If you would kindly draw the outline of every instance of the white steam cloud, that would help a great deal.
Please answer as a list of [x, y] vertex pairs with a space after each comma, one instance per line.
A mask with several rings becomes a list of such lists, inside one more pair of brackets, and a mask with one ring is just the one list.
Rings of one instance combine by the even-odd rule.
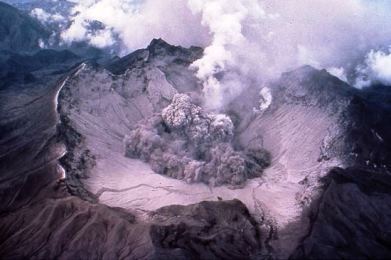
[[[205, 47], [204, 57], [191, 65], [204, 87], [207, 106], [212, 109], [218, 109], [248, 86], [261, 83], [280, 75], [280, 73], [305, 64], [327, 69], [332, 74], [349, 83], [359, 87], [374, 81], [391, 85], [390, 52], [383, 49], [391, 44], [391, 1], [381, 0], [299, 0], [291, 1], [269, 0], [237, 0], [233, 1], [221, 0], [146, 0], [142, 1], [120, 0], [98, 0], [82, 1], [72, 0], [77, 3], [72, 13], [73, 24], [61, 34], [64, 41], [85, 40], [98, 47], [108, 47], [115, 44], [120, 45], [123, 54], [145, 46], [154, 38], [162, 38], [172, 44], [185, 46], [196, 45]], [[93, 33], [90, 29], [90, 22], [95, 20], [102, 23], [103, 27]]]
[[348, 82], [347, 76], [344, 68], [342, 67], [330, 67], [332, 68], [328, 68], [327, 71], [332, 75], [336, 77], [345, 82]]
[[[204, 46], [208, 40], [208, 31], [200, 25], [200, 18], [194, 15], [187, 6], [187, 2], [183, 0], [147, 0], [143, 1], [121, 0], [73, 0], [71, 1], [78, 4], [72, 9], [70, 19], [72, 23], [70, 27], [62, 33], [62, 38], [65, 42], [80, 41], [87, 41], [98, 47], [109, 47], [114, 44], [119, 44], [121, 48], [121, 54], [123, 55], [140, 48], [145, 48], [153, 38], [162, 38], [173, 44], [187, 46], [193, 45]], [[98, 21], [105, 27], [95, 30], [91, 30], [91, 22]]]
[[63, 22], [65, 21], [65, 17], [58, 13], [51, 14], [40, 8], [34, 8], [30, 13], [32, 17], [34, 17], [44, 23]]
[[[205, 48], [203, 57], [192, 64], [192, 67], [197, 70], [197, 76], [203, 83], [206, 100], [206, 105], [211, 109], [219, 109], [231, 98], [237, 95], [243, 88], [244, 80], [249, 72], [248, 62], [252, 60], [246, 59], [249, 54], [242, 51], [251, 51], [252, 47], [251, 39], [244, 34], [244, 30], [256, 25], [267, 17], [258, 2], [245, 0], [241, 1], [209, 0], [189, 0], [189, 8], [196, 14], [201, 14], [202, 19], [200, 23], [208, 28], [212, 38], [211, 44]], [[220, 72], [221, 78], [217, 78]]]
[[366, 57], [364, 65], [358, 66], [357, 69], [358, 76], [354, 85], [359, 88], [366, 87], [373, 83], [379, 83], [387, 85], [391, 85], [391, 47], [389, 47], [388, 51], [377, 51], [371, 50]]

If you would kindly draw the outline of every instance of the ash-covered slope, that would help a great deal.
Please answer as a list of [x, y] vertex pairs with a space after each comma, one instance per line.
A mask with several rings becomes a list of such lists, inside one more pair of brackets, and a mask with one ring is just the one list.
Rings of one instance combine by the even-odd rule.
[[378, 172], [374, 170], [365, 169], [358, 167], [343, 169], [336, 169], [329, 173], [328, 177], [325, 181], [325, 190], [318, 203], [313, 205], [310, 216], [311, 220], [311, 227], [310, 231], [301, 242], [299, 247], [292, 256], [292, 259], [372, 259], [388, 259], [391, 254], [390, 244], [391, 240], [390, 236], [391, 212], [389, 205], [391, 200], [390, 189], [391, 180], [389, 171], [385, 172]]
[[[0, 124], [0, 193], [1, 197], [0, 220], [0, 255], [2, 259], [24, 259], [28, 258], [49, 259], [158, 259], [164, 255], [180, 259], [205, 255], [212, 258], [247, 258], [257, 253], [260, 248], [258, 243], [260, 235], [252, 218], [243, 204], [238, 201], [213, 202], [182, 207], [171, 210], [167, 208], [152, 214], [149, 222], [140, 221], [128, 210], [113, 208], [97, 203], [91, 203], [69, 193], [71, 189], [70, 180], [64, 181], [64, 171], [57, 160], [65, 154], [64, 142], [68, 151], [72, 154], [73, 144], [80, 144], [84, 137], [70, 129], [66, 123], [58, 128], [59, 120], [66, 118], [56, 112], [58, 93], [68, 75], [48, 73], [41, 80], [28, 84], [16, 84], [0, 90], [1, 105]], [[183, 212], [184, 219], [172, 219], [170, 213]], [[62, 163], [67, 169], [66, 161], [76, 163], [63, 156]], [[235, 241], [252, 241], [244, 247]], [[73, 159], [80, 159], [80, 154], [75, 152]], [[224, 247], [234, 248], [231, 252], [225, 252]], [[79, 69], [71, 71], [69, 76], [77, 73]], [[173, 250], [172, 236], [177, 244]], [[69, 167], [71, 174], [76, 174], [73, 169]], [[204, 238], [194, 242], [195, 237]], [[175, 239], [178, 234], [181, 239]], [[239, 234], [237, 230], [244, 230]]]
[[[376, 86], [360, 91], [354, 91], [343, 110], [339, 119], [339, 125], [343, 126], [343, 135], [333, 142], [334, 146], [329, 148], [330, 154], [338, 154], [345, 161], [346, 169], [333, 169], [324, 179], [324, 191], [318, 203], [313, 203], [311, 210], [311, 228], [309, 233], [303, 240], [301, 245], [292, 257], [297, 259], [308, 258], [334, 258], [343, 259], [347, 258], [362, 259], [366, 258], [385, 259], [391, 256], [390, 244], [391, 240], [390, 234], [391, 212], [389, 205], [391, 199], [390, 190], [391, 149], [390, 145], [391, 137], [391, 125], [390, 120], [391, 112], [389, 98], [391, 91], [389, 87], [381, 86]], [[335, 89], [332, 93], [337, 93], [338, 97], [330, 96], [334, 99], [343, 96], [342, 89]], [[306, 76], [307, 81], [312, 79], [315, 75]], [[322, 93], [322, 97], [326, 97], [328, 93]], [[324, 82], [324, 78], [315, 77]], [[327, 155], [324, 159], [328, 159]]]
[[[1, 207], [0, 228], [0, 255], [6, 258], [51, 258], [72, 259], [76, 258], [175, 259], [232, 259], [343, 258], [389, 257], [389, 213], [390, 121], [389, 104], [385, 94], [389, 89], [358, 91], [325, 72], [306, 67], [287, 73], [259, 93], [258, 88], [249, 88], [222, 111], [233, 123], [231, 146], [238, 151], [263, 148], [269, 151], [272, 159], [271, 166], [255, 178], [247, 179], [240, 188], [232, 189], [226, 185], [215, 187], [196, 182], [189, 184], [182, 180], [154, 173], [150, 165], [139, 160], [126, 157], [124, 139], [141, 124], [162, 116], [178, 93], [189, 95], [192, 105], [202, 107], [202, 97], [199, 83], [188, 66], [202, 55], [202, 50], [194, 47], [189, 49], [172, 46], [161, 40], [154, 40], [148, 47], [112, 63], [105, 69], [92, 62], [86, 62], [62, 77], [52, 75], [45, 78], [46, 84], [32, 92], [27, 89], [22, 96], [13, 87], [0, 91], [2, 101], [0, 122], [1, 128], [1, 198], [5, 200]], [[181, 141], [182, 135], [169, 134], [165, 141], [173, 143]], [[56, 163], [65, 150], [58, 142], [65, 144], [67, 152], [60, 160], [65, 172]], [[336, 166], [349, 168], [331, 170]]]
[[[88, 192], [89, 198], [110, 205], [137, 211], [136, 215], [148, 222], [151, 212], [164, 205], [197, 203], [203, 200], [239, 199], [245, 203], [261, 228], [271, 235], [262, 239], [264, 253], [286, 258], [312, 227], [306, 212], [315, 205], [323, 190], [323, 179], [332, 168], [374, 163], [368, 152], [373, 144], [381, 151], [387, 151], [387, 145], [378, 138], [384, 131], [368, 125], [364, 127], [363, 123], [375, 121], [358, 118], [368, 112], [357, 112], [357, 103], [367, 103], [365, 93], [356, 90], [324, 71], [318, 71], [308, 66], [285, 74], [262, 92], [265, 100], [260, 109], [258, 90], [251, 88], [236, 99], [223, 111], [234, 122], [233, 145], [237, 150], [265, 149], [271, 153], [272, 161], [271, 166], [254, 178], [246, 181], [240, 189], [232, 190], [225, 186], [211, 188], [199, 183], [188, 184], [184, 181], [167, 178], [152, 171], [161, 169], [124, 156], [123, 139], [144, 122], [164, 120], [164, 109], [169, 107], [176, 93], [186, 93], [195, 104], [202, 105], [200, 86], [187, 66], [201, 55], [201, 50], [196, 48], [187, 49], [171, 46], [161, 40], [154, 40], [147, 49], [140, 50], [108, 66], [112, 72], [86, 64], [66, 81], [60, 95], [60, 112], [66, 123], [81, 137], [75, 150], [71, 150], [66, 160], [71, 166], [67, 173], [69, 186], [78, 194]], [[144, 147], [145, 151], [131, 149], [131, 157], [142, 159], [158, 142], [152, 141], [155, 129], [159, 133], [159, 123], [146, 126], [152, 131], [140, 142], [132, 143], [131, 147]], [[161, 161], [163, 168], [170, 168], [170, 175], [180, 179], [187, 179], [185, 164]], [[172, 144], [181, 151], [189, 145], [178, 136], [170, 134]], [[376, 110], [379, 105], [368, 102], [367, 107]], [[360, 139], [354, 134], [359, 130], [364, 137]], [[267, 99], [266, 94], [271, 93], [271, 103]], [[85, 167], [85, 161], [91, 162], [89, 167]], [[163, 158], [168, 158], [168, 153], [163, 153]], [[82, 178], [75, 178], [74, 173]]]
[[[66, 164], [73, 164], [72, 169], [83, 168], [81, 161], [86, 161], [87, 159], [80, 160], [79, 150], [83, 150], [82, 154], [89, 154], [93, 156], [98, 153], [104, 153], [100, 157], [104, 160], [101, 171], [98, 162], [96, 174], [107, 172], [107, 167], [116, 167], [127, 164], [117, 162], [124, 160], [123, 140], [126, 134], [130, 133], [138, 121], [151, 117], [155, 112], [160, 111], [169, 104], [177, 90], [167, 81], [164, 70], [169, 71], [174, 81], [178, 78], [183, 84], [185, 90], [196, 85], [194, 76], [187, 68], [191, 61], [201, 54], [200, 49], [194, 53], [182, 48], [175, 48], [175, 54], [166, 46], [170, 46], [161, 40], [154, 40], [146, 50], [137, 51], [134, 55], [138, 56], [139, 65], [133, 64], [134, 68], [121, 75], [115, 75], [95, 64], [84, 64], [70, 77], [64, 81], [64, 86], [60, 94], [59, 106], [62, 121], [69, 126], [65, 129], [75, 129], [75, 135], [81, 135], [80, 142], [89, 144], [79, 145], [75, 152], [77, 158], [73, 158], [73, 150], [70, 146], [70, 151], [64, 159]], [[92, 192], [96, 193], [102, 188], [116, 188], [114, 187], [102, 187], [101, 181], [98, 177], [96, 185], [92, 183], [93, 188]], [[86, 178], [87, 169], [83, 170], [77, 170], [77, 176]], [[107, 184], [120, 185], [124, 182], [115, 180], [110, 182], [102, 181]], [[68, 179], [72, 180], [74, 171], [70, 171]], [[110, 169], [110, 171], [118, 171], [118, 169]], [[123, 64], [122, 60], [115, 63]], [[90, 150], [97, 150], [91, 154]], [[93, 178], [87, 180], [94, 182]]]

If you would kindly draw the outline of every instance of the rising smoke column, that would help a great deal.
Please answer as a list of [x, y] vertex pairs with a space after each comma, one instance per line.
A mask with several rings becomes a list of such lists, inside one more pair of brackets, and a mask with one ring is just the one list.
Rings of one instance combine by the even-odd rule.
[[[137, 49], [145, 48], [150, 43], [153, 38], [161, 38], [173, 44], [187, 47], [191, 45], [200, 46], [205, 46], [209, 36], [207, 30], [200, 25], [200, 18], [192, 14], [187, 5], [187, 0], [80, 0], [70, 0], [77, 5], [71, 10], [71, 14], [68, 18], [72, 23], [61, 35], [64, 42], [68, 44], [74, 41], [85, 41], [97, 47], [111, 47], [114, 45], [120, 45], [120, 55], [125, 55]], [[104, 27], [97, 31], [90, 31], [90, 25], [91, 21], [100, 21]]]
[[359, 88], [366, 87], [373, 83], [379, 83], [391, 86], [391, 46], [386, 50], [379, 50], [377, 51], [371, 50], [366, 57], [364, 63], [356, 68], [357, 73], [357, 77], [355, 82], [355, 86]]
[[[200, 13], [202, 17], [202, 25], [207, 26], [212, 36], [211, 44], [205, 48], [203, 57], [192, 64], [191, 67], [195, 69], [197, 77], [202, 81], [207, 107], [214, 110], [220, 109], [229, 98], [236, 95], [243, 87], [243, 83], [240, 79], [241, 72], [237, 65], [240, 58], [240, 54], [237, 50], [238, 46], [245, 47], [249, 44], [248, 40], [243, 33], [243, 25], [248, 23], [252, 19], [255, 21], [265, 17], [265, 13], [257, 2], [244, 0], [236, 1], [212, 0], [189, 0], [190, 9], [196, 14]], [[220, 79], [217, 78], [220, 73]]]
[[150, 119], [141, 123], [124, 138], [125, 155], [131, 158], [137, 158], [147, 162], [156, 173], [188, 182], [202, 182], [214, 186], [228, 185], [234, 187], [240, 187], [245, 184], [247, 179], [258, 177], [262, 174], [264, 168], [268, 167], [270, 163], [270, 154], [262, 148], [239, 150], [235, 149], [233, 144], [234, 132], [234, 125], [228, 116], [220, 114], [208, 113], [200, 107], [192, 103], [191, 98], [185, 94], [176, 94], [173, 98], [171, 104]]
[[[62, 33], [64, 41], [83, 40], [100, 47], [109, 47], [114, 44], [121, 44], [121, 54], [126, 54], [139, 48], [145, 48], [153, 38], [162, 38], [172, 44], [188, 47], [192, 45], [205, 47], [205, 56], [191, 65], [204, 88], [206, 106], [213, 110], [218, 110], [247, 87], [252, 86], [263, 86], [265, 81], [278, 77], [283, 72], [294, 69], [302, 65], [310, 65], [318, 69], [327, 69], [330, 73], [351, 84], [355, 84], [357, 76], [369, 82], [377, 80], [388, 84], [389, 72], [379, 65], [385, 64], [383, 57], [375, 57], [375, 63], [368, 61], [372, 53], [383, 52], [387, 57], [388, 53], [384, 49], [391, 45], [391, 2], [383, 0], [299, 0], [291, 1], [269, 0], [145, 0], [99, 0], [91, 1], [71, 0], [77, 4], [70, 18], [74, 23]], [[99, 20], [104, 26], [100, 31], [94, 32], [89, 31], [89, 21]]]

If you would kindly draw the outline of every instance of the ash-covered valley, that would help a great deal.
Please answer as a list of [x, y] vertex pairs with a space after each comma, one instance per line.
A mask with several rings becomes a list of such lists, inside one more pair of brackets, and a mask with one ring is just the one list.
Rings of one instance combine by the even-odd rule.
[[[378, 81], [360, 90], [326, 70], [307, 65], [286, 71], [277, 77], [260, 84], [254, 77], [246, 79], [246, 88], [224, 100], [224, 104], [217, 109], [209, 104], [205, 84], [192, 66], [209, 52], [205, 48], [173, 46], [162, 39], [154, 39], [144, 48], [121, 57], [114, 57], [109, 53], [80, 43], [69, 48], [42, 49], [36, 44], [47, 32], [34, 22], [26, 44], [13, 49], [9, 43], [25, 36], [17, 26], [7, 27], [0, 55], [0, 170], [0, 255], [2, 259], [278, 259], [386, 259], [391, 257], [391, 112], [391, 87]], [[29, 23], [31, 18], [4, 3], [0, 11], [17, 15], [22, 23]], [[234, 77], [228, 72], [220, 71], [210, 79], [224, 81], [225, 77]], [[7, 33], [14, 30], [20, 33]]]

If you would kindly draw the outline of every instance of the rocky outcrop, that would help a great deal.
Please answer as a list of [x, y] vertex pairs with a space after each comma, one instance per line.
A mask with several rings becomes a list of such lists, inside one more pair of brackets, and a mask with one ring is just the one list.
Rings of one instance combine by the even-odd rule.
[[149, 234], [149, 228], [144, 225], [135, 223], [135, 219], [131, 214], [120, 209], [113, 209], [103, 205], [93, 204], [72, 196], [66, 193], [64, 184], [48, 185], [40, 192], [39, 196], [26, 207], [12, 212], [1, 218], [0, 255], [5, 259], [23, 259], [27, 258], [48, 259], [102, 259], [127, 258], [148, 259], [152, 254], [153, 248]]
[[165, 259], [169, 258], [178, 259], [241, 259], [256, 255], [260, 247], [259, 243], [261, 235], [254, 220], [244, 205], [238, 201], [232, 201], [204, 202], [199, 204], [186, 206], [171, 206], [160, 209], [151, 215], [153, 224], [144, 223], [137, 220], [131, 213], [120, 208], [112, 208], [99, 204], [92, 204], [67, 194], [64, 183], [60, 182], [45, 187], [29, 206], [11, 212], [1, 218], [0, 227], [0, 255], [6, 259], [22, 259], [27, 258], [50, 259]]
[[332, 111], [338, 111], [338, 122], [339, 128], [338, 135], [325, 141], [329, 146], [322, 146], [327, 152], [326, 161], [331, 155], [336, 155], [342, 158], [346, 167], [333, 169], [325, 177], [323, 190], [319, 201], [315, 201], [310, 205], [311, 211], [310, 215], [311, 223], [309, 232], [303, 239], [298, 248], [292, 256], [292, 259], [327, 259], [331, 258], [342, 259], [350, 258], [359, 259], [385, 259], [391, 257], [389, 229], [390, 225], [391, 213], [386, 205], [390, 203], [390, 198], [389, 188], [391, 184], [390, 173], [391, 166], [390, 147], [390, 110], [388, 97], [390, 92], [389, 88], [377, 86], [360, 91], [351, 89], [350, 93], [339, 89], [321, 94], [322, 98], [339, 93], [334, 99], [344, 101], [337, 103], [340, 107], [330, 107], [333, 103], [325, 101], [325, 106]]
[[[203, 49], [198, 47], [184, 48], [180, 46], [173, 46], [161, 39], [153, 39], [147, 48], [138, 50], [117, 60], [113, 61], [106, 66], [108, 70], [117, 75], [123, 74], [128, 70], [130, 70], [144, 66], [146, 62], [156, 64], [168, 74], [174, 74], [170, 72], [182, 67], [186, 67], [194, 61], [202, 56]], [[182, 75], [189, 73], [184, 69], [177, 71], [180, 75], [172, 75], [172, 79], [183, 80], [186, 78]]]
[[95, 165], [95, 157], [89, 149], [85, 148], [84, 141], [85, 143], [85, 138], [73, 128], [68, 117], [63, 113], [60, 118], [60, 123], [58, 127], [57, 137], [60, 142], [64, 142], [67, 148], [67, 152], [59, 161], [67, 174], [66, 179], [67, 188], [71, 194], [88, 201], [95, 202], [96, 200], [95, 196], [83, 187], [84, 186], [80, 180], [88, 178], [90, 172]]
[[245, 205], [236, 199], [232, 201], [202, 202], [198, 204], [186, 206], [179, 206], [175, 205], [162, 208], [153, 213], [152, 218], [155, 223], [151, 228], [151, 235], [153, 243], [156, 247], [156, 252], [153, 259], [163, 259], [167, 258], [182, 259], [248, 259], [254, 256], [261, 251], [261, 234], [257, 223], [249, 213]]
[[345, 169], [333, 169], [325, 181], [325, 190], [319, 202], [313, 208], [311, 216], [312, 223], [310, 233], [306, 236], [297, 250], [292, 256], [292, 259], [385, 259], [391, 257], [391, 211], [389, 205], [391, 198], [391, 179], [390, 174], [370, 171], [358, 168], [349, 168]]

